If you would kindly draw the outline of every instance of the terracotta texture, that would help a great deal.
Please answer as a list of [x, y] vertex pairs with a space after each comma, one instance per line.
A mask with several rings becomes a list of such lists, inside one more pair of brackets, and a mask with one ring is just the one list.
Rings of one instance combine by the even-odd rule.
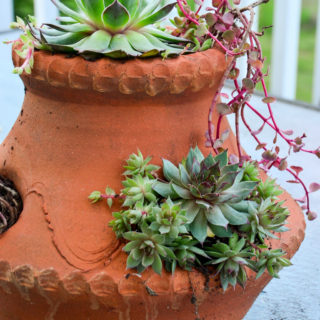
[[[13, 180], [23, 197], [24, 209], [18, 222], [7, 232], [0, 237], [0, 304], [0, 320], [75, 319], [160, 320], [164, 319], [187, 320], [242, 319], [259, 293], [270, 279], [266, 274], [256, 281], [251, 277], [245, 290], [238, 287], [223, 294], [216, 277], [206, 287], [204, 276], [195, 271], [189, 273], [178, 269], [173, 277], [164, 272], [161, 277], [148, 270], [140, 277], [125, 267], [127, 255], [121, 250], [122, 246], [106, 223], [112, 218], [111, 211], [102, 203], [92, 206], [87, 199], [92, 190], [102, 190], [108, 185], [117, 190], [121, 189], [121, 176], [125, 159], [139, 148], [144, 155], [152, 155], [154, 163], [161, 164], [161, 156], [177, 163], [186, 155], [190, 147], [197, 144], [204, 153], [209, 153], [204, 147], [204, 133], [206, 129], [208, 108], [227, 66], [223, 52], [213, 49], [206, 52], [164, 60], [157, 58], [142, 60], [118, 61], [104, 59], [94, 62], [88, 62], [79, 57], [72, 58], [41, 52], [35, 53], [35, 66], [32, 76], [21, 76], [27, 90], [21, 114], [0, 149], [1, 174]], [[286, 192], [284, 197], [292, 214], [289, 219], [289, 231], [272, 243], [287, 251], [290, 258], [295, 253], [304, 237], [305, 222], [299, 207]], [[235, 152], [234, 139], [228, 139], [229, 152]], [[15, 54], [14, 65], [21, 63]], [[229, 125], [224, 120], [223, 129]]]

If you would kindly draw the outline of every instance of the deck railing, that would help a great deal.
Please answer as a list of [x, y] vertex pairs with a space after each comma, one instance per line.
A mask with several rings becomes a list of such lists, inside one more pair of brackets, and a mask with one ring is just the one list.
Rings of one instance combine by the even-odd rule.
[[[298, 66], [299, 44], [300, 32], [302, 0], [270, 0], [275, 2], [274, 10], [273, 25], [273, 31], [271, 77], [271, 94], [278, 97], [291, 100], [295, 100], [296, 96], [296, 90]], [[316, 44], [316, 51], [314, 64], [313, 87], [313, 104], [320, 107], [320, 0], [318, 0], [318, 10]], [[46, 21], [53, 21], [59, 12], [49, 0], [34, 0], [35, 15], [39, 23]], [[0, 12], [0, 31], [7, 31], [9, 23], [13, 20], [13, 0], [1, 0], [2, 4], [2, 9]], [[248, 4], [253, 0], [242, 0], [242, 4]], [[210, 0], [205, 0], [209, 4]]]

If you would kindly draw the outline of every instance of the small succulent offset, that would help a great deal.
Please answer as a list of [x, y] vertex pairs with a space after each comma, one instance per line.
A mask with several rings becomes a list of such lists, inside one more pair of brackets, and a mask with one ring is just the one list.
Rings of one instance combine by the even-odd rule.
[[124, 239], [131, 241], [122, 249], [126, 252], [130, 252], [127, 261], [127, 268], [136, 268], [140, 272], [151, 265], [154, 271], [160, 274], [162, 269], [162, 262], [160, 256], [165, 257], [163, 258], [170, 257], [171, 259], [175, 259], [174, 254], [171, 249], [165, 246], [165, 236], [160, 234], [154, 233], [145, 222], [140, 225], [141, 229], [141, 232], [137, 232], [133, 231], [124, 233]]
[[234, 288], [237, 282], [243, 287], [245, 286], [247, 280], [247, 276], [245, 268], [247, 266], [254, 269], [254, 265], [250, 258], [255, 256], [254, 250], [251, 246], [247, 244], [245, 237], [240, 239], [236, 233], [229, 239], [228, 243], [219, 242], [214, 244], [210, 247], [206, 249], [207, 254], [213, 258], [213, 259], [209, 264], [217, 266], [217, 270], [220, 274], [220, 279], [223, 290], [224, 289], [225, 291], [230, 283]]
[[[177, 166], [163, 158], [163, 174], [165, 179], [159, 178], [156, 172], [160, 167], [150, 164], [151, 158], [144, 158], [141, 152], [130, 155], [125, 166], [123, 188], [119, 194], [107, 186], [106, 195], [94, 190], [88, 198], [94, 203], [103, 199], [109, 200], [119, 199], [122, 204], [122, 211], [113, 212], [113, 218], [109, 223], [118, 238], [128, 242], [122, 249], [128, 253], [127, 268], [136, 268], [140, 272], [151, 266], [155, 272], [160, 274], [164, 265], [167, 271], [174, 273], [177, 266], [189, 271], [194, 267], [211, 269], [215, 268], [220, 277], [222, 287], [225, 291], [229, 284], [234, 286], [238, 283], [245, 287], [247, 276], [245, 267], [249, 267], [260, 275], [266, 270], [273, 276], [277, 276], [278, 272], [282, 267], [290, 265], [289, 261], [284, 258], [285, 252], [277, 249], [269, 250], [265, 240], [276, 237], [275, 233], [287, 231], [285, 224], [289, 213], [277, 196], [279, 192], [274, 180], [261, 181], [255, 162], [247, 162], [242, 165], [230, 163], [226, 150], [215, 156], [210, 155], [205, 158], [197, 146], [190, 149], [186, 159]], [[275, 192], [269, 191], [272, 184]]]

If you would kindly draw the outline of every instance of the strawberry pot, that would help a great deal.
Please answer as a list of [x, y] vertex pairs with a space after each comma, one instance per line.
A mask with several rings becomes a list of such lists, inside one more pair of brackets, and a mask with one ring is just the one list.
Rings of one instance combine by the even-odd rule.
[[[153, 156], [154, 163], [161, 164], [161, 156], [176, 163], [186, 155], [190, 147], [197, 145], [206, 155], [209, 151], [204, 148], [208, 109], [227, 67], [224, 53], [216, 49], [164, 60], [160, 58], [119, 60], [101, 59], [91, 63], [79, 57], [68, 58], [60, 54], [52, 55], [44, 51], [35, 53], [35, 64], [32, 75], [22, 75], [26, 93], [22, 110], [13, 128], [0, 149], [1, 174], [14, 182], [23, 200], [23, 210], [17, 223], [0, 237], [0, 320], [75, 319], [159, 320], [166, 319], [185, 320], [242, 319], [260, 292], [271, 279], [266, 273], [255, 282], [253, 273], [249, 273], [249, 280], [245, 289], [238, 286], [223, 293], [217, 276], [208, 278], [196, 270], [190, 272], [177, 269], [174, 275], [164, 272], [160, 276], [149, 270], [140, 275], [133, 270], [126, 270], [126, 253], [122, 251], [123, 245], [108, 226], [113, 212], [102, 203], [92, 206], [87, 199], [89, 193], [96, 188], [103, 189], [106, 184], [120, 190], [123, 160], [139, 148], [144, 154]], [[299, 205], [285, 192], [282, 196], [290, 210], [289, 231], [270, 243], [283, 248], [291, 258], [304, 238], [305, 223]], [[233, 137], [226, 142], [230, 153], [236, 153], [236, 143]], [[20, 65], [19, 57], [13, 54], [14, 65]], [[223, 131], [230, 125], [224, 119]], [[215, 113], [213, 123], [218, 119]]]

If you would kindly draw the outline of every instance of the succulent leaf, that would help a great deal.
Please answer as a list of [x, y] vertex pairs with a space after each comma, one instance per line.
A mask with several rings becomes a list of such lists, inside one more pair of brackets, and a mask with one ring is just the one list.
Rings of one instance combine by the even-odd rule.
[[81, 44], [73, 49], [77, 50], [80, 53], [88, 51], [95, 52], [103, 52], [108, 49], [111, 39], [111, 35], [103, 30], [99, 30], [95, 32], [90, 36], [84, 39], [85, 40], [80, 43]]
[[105, 27], [110, 30], [114, 31], [123, 30], [129, 21], [130, 19], [130, 15], [128, 11], [125, 6], [122, 5], [118, 0], [114, 0], [114, 2], [112, 3], [103, 10], [102, 15], [102, 20]]

